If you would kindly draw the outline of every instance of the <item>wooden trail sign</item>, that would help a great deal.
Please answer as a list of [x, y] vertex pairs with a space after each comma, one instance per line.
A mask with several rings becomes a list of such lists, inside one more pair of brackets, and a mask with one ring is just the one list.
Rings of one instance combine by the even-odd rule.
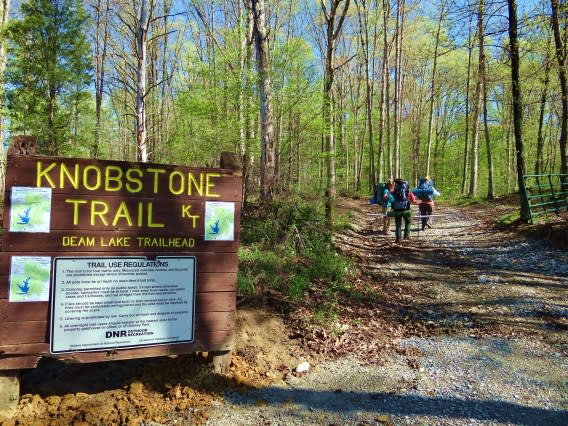
[[8, 156], [3, 222], [2, 252], [0, 259], [0, 370], [32, 368], [43, 355], [85, 362], [134, 358], [204, 351], [213, 352], [230, 350], [233, 346], [236, 303], [237, 258], [242, 194], [240, 173], [228, 169], [194, 168], [165, 165], [33, 156]]

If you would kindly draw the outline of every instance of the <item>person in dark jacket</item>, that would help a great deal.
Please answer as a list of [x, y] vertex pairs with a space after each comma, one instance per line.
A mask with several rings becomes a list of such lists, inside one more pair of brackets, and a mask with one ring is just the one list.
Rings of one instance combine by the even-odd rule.
[[394, 200], [392, 204], [392, 210], [388, 215], [395, 218], [395, 242], [400, 242], [402, 231], [402, 220], [404, 219], [405, 224], [404, 231], [404, 239], [408, 239], [410, 235], [411, 216], [412, 214], [410, 204], [417, 204], [416, 197], [409, 189], [408, 182], [398, 177], [394, 182], [395, 184], [393, 194]]

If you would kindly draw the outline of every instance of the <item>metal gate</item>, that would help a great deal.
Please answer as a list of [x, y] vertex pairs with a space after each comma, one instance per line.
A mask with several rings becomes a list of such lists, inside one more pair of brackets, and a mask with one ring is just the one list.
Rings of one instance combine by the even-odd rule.
[[528, 206], [530, 223], [533, 223], [533, 218], [543, 214], [557, 212], [562, 209], [568, 209], [568, 174], [533, 174], [533, 175], [523, 175], [524, 185], [524, 194], [525, 200]]

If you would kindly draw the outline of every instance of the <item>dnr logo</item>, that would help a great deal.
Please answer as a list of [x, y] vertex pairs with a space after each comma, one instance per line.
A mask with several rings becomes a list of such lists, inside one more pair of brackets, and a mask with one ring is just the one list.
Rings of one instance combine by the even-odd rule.
[[118, 331], [106, 331], [105, 336], [105, 338], [114, 338], [127, 337], [127, 331], [125, 330], [122, 330]]

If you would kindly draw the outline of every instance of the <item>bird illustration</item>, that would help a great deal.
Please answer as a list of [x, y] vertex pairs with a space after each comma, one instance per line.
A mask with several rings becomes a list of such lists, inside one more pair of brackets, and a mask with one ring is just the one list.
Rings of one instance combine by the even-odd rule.
[[218, 234], [220, 230], [220, 228], [219, 223], [220, 219], [216, 219], [218, 220], [212, 225], [210, 225], [212, 235], [213, 234]]
[[20, 222], [17, 223], [21, 225], [25, 225], [29, 224], [30, 218], [31, 220], [30, 213], [31, 207], [28, 207], [24, 212], [24, 214], [18, 214], [19, 218], [20, 218]]
[[16, 284], [20, 290], [21, 292], [17, 294], [26, 295], [27, 295], [30, 289], [29, 282], [29, 281], [31, 277], [26, 278], [28, 279], [23, 280], [23, 284], [22, 285], [18, 284]]

